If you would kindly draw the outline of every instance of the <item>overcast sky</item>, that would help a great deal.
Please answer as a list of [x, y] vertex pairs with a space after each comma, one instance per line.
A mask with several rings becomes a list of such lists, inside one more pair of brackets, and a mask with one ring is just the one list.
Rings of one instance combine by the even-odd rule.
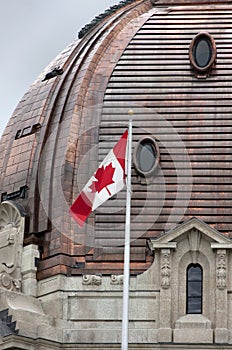
[[47, 65], [68, 45], [75, 39], [79, 30], [96, 16], [112, 5], [119, 3], [120, 0], [0, 0], [0, 43], [1, 47], [0, 62], [0, 82], [0, 136], [6, 125], [18, 102], [36, 78]]

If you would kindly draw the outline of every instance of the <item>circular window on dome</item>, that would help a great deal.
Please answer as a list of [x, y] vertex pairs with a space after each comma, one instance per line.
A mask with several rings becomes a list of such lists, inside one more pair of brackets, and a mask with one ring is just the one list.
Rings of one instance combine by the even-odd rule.
[[154, 139], [151, 137], [144, 137], [138, 142], [134, 151], [133, 158], [135, 167], [137, 171], [141, 176], [146, 177], [152, 176], [159, 162], [160, 156], [160, 154], [158, 146]]
[[206, 78], [213, 67], [216, 61], [216, 46], [215, 42], [213, 38], [209, 33], [205, 32], [201, 32], [195, 36], [190, 45], [189, 52], [189, 56], [191, 64], [195, 72], [195, 75], [199, 78]]

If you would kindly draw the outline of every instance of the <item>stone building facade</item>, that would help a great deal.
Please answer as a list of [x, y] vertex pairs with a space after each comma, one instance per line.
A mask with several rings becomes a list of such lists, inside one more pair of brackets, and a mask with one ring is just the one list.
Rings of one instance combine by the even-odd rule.
[[0, 142], [0, 187], [1, 193], [0, 216], [0, 349], [50, 350], [61, 349], [119, 349], [121, 340], [124, 236], [125, 222], [125, 189], [119, 193], [91, 214], [82, 229], [69, 215], [69, 208], [100, 162], [118, 140], [127, 126], [129, 108], [133, 110], [133, 148], [131, 218], [131, 241], [129, 331], [129, 349], [232, 349], [232, 281], [231, 156], [232, 152], [231, 117], [232, 0], [124, 0], [97, 17], [80, 31], [79, 38], [68, 47], [42, 72], [19, 103], [10, 119]]

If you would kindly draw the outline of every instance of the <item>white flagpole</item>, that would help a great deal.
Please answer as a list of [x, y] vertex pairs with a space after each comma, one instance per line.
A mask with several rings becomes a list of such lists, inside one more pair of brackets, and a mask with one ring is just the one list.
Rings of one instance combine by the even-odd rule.
[[122, 333], [121, 350], [128, 350], [129, 313], [129, 295], [130, 273], [130, 223], [131, 201], [131, 165], [132, 143], [132, 117], [134, 113], [132, 109], [128, 111], [129, 116], [128, 135], [128, 149], [127, 158], [128, 156], [127, 165], [127, 186], [126, 209], [126, 215], [125, 236], [124, 259], [124, 268], [123, 291], [123, 305], [122, 326]]

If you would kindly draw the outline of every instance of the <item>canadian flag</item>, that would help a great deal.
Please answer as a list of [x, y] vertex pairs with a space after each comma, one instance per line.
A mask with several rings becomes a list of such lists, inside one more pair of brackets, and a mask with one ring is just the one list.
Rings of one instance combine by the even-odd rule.
[[85, 221], [92, 212], [111, 197], [117, 193], [122, 190], [125, 184], [127, 143], [128, 141], [128, 131], [125, 131], [121, 138], [114, 147], [108, 154], [100, 165], [97, 170], [87, 183], [83, 189], [70, 208], [70, 214], [78, 224], [82, 227]]

